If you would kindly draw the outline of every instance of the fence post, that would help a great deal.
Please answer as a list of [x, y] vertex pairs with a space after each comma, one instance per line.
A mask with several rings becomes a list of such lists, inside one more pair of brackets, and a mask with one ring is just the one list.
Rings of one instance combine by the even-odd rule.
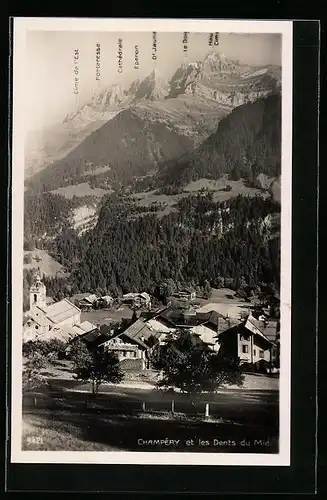
[[205, 410], [205, 417], [208, 418], [210, 414], [209, 411], [209, 403], [206, 403]]
[[146, 407], [144, 400], [142, 403], [142, 411], [144, 411], [145, 413]]
[[175, 402], [173, 399], [171, 402], [171, 412], [174, 413], [175, 409]]

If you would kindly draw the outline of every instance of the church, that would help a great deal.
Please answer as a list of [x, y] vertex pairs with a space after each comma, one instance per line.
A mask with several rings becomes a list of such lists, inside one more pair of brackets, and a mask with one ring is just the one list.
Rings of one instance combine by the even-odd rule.
[[88, 322], [81, 323], [81, 310], [66, 298], [62, 300], [49, 305], [49, 301], [46, 295], [46, 288], [39, 275], [37, 275], [30, 289], [30, 309], [26, 316], [23, 326], [23, 341], [34, 340], [48, 340], [54, 337], [64, 340], [68, 340], [69, 338], [78, 334], [85, 333], [85, 328], [88, 332], [93, 325]]

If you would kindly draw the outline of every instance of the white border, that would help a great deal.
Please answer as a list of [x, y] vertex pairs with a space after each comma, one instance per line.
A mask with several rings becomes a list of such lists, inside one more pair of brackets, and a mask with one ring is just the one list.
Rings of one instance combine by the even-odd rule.
[[[36, 18], [14, 18], [13, 49], [13, 139], [12, 170], [12, 351], [12, 377], [11, 462], [16, 463], [144, 464], [155, 465], [217, 465], [290, 466], [290, 397], [291, 313], [291, 225], [292, 203], [291, 197], [292, 175], [292, 31], [293, 21], [221, 20], [128, 19]], [[24, 80], [29, 77], [25, 62], [25, 40], [27, 30], [84, 31], [108, 31], [207, 32], [262, 33], [282, 33], [282, 120], [281, 235], [282, 246], [281, 257], [281, 350], [280, 397], [280, 450], [278, 454], [270, 455], [263, 454], [154, 452], [107, 452], [21, 451], [22, 408], [21, 396], [22, 378], [21, 329], [22, 294], [23, 230], [24, 167], [25, 105]]]

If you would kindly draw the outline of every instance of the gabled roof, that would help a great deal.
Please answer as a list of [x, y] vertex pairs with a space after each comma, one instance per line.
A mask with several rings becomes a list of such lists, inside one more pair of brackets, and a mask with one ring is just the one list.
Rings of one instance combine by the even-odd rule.
[[151, 330], [148, 327], [141, 319], [138, 319], [128, 327], [124, 332], [125, 334], [128, 333], [128, 335], [132, 338], [137, 338], [141, 339], [141, 337], [144, 337], [146, 341], [152, 334]]
[[138, 319], [128, 327], [125, 331], [120, 333], [118, 336], [122, 335], [126, 335], [129, 338], [135, 341], [140, 345], [145, 348], [147, 348], [147, 346], [143, 340], [142, 341], [142, 336], [146, 342], [152, 335], [153, 337], [153, 333], [147, 325], [140, 319]]
[[153, 332], [153, 335], [159, 335], [163, 333], [168, 333], [176, 330], [176, 326], [167, 326], [164, 322], [159, 320], [159, 321], [155, 318], [151, 318], [146, 320], [146, 323], [151, 331]]
[[149, 348], [148, 347], [139, 337], [131, 335], [130, 333], [125, 331], [126, 332], [123, 332], [118, 336], [123, 335], [124, 335], [131, 340], [135, 342], [145, 349]]
[[89, 332], [88, 332], [83, 335], [80, 336], [80, 340], [81, 340], [85, 341], [88, 345], [94, 347], [98, 347], [110, 339], [111, 337], [110, 335], [106, 333], [102, 333], [97, 329], [94, 330]]
[[273, 343], [276, 341], [278, 323], [277, 321], [269, 320], [265, 322], [264, 321], [260, 321], [257, 319], [252, 315], [251, 314], [248, 318], [248, 326], [252, 326], [251, 325], [255, 326], [266, 339]]
[[55, 303], [44, 309], [39, 308], [44, 311], [51, 322], [55, 323], [59, 323], [81, 312], [79, 308], [72, 303], [68, 299], [64, 299]]
[[79, 326], [81, 325], [74, 325], [71, 329], [71, 330], [74, 334], [79, 336], [84, 334], [85, 333], [83, 329]]
[[[265, 335], [264, 330], [265, 332], [263, 325], [261, 321], [259, 321], [251, 315], [249, 315], [249, 316], [245, 322], [245, 328], [253, 333], [258, 335], [263, 338], [268, 342], [271, 344], [274, 344], [275, 339], [273, 340], [270, 339]], [[269, 333], [271, 336], [271, 330]]]

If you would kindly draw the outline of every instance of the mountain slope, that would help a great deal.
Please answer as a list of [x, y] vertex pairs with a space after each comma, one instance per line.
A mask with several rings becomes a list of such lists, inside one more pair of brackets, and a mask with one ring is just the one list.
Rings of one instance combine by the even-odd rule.
[[168, 92], [166, 83], [153, 71], [143, 81], [136, 79], [128, 88], [121, 84], [114, 84], [106, 88], [94, 93], [90, 101], [83, 104], [75, 111], [68, 114], [62, 122], [49, 127], [44, 130], [30, 132], [27, 139], [25, 157], [26, 168], [24, 177], [29, 178], [48, 165], [64, 157], [86, 138], [91, 133], [113, 118], [120, 112], [145, 99], [152, 100], [164, 98]]
[[[113, 129], [118, 128], [124, 136], [128, 132], [127, 116], [131, 117], [131, 128], [134, 129], [133, 117], [138, 116], [141, 134], [148, 122], [162, 124], [181, 137], [180, 148], [171, 147], [180, 156], [190, 149], [189, 140], [195, 146], [201, 142], [216, 129], [217, 122], [234, 108], [246, 102], [251, 102], [280, 88], [280, 68], [274, 67], [251, 68], [229, 60], [220, 54], [216, 53], [207, 56], [203, 61], [182, 65], [173, 75], [169, 82], [165, 82], [154, 70], [143, 80], [136, 80], [128, 87], [116, 84], [93, 95], [92, 99], [73, 113], [68, 114], [63, 123], [50, 128], [44, 133], [39, 134], [37, 141], [29, 139], [26, 150], [26, 163], [29, 168], [28, 176], [36, 175], [35, 180], [39, 183], [38, 171], [48, 166], [54, 169], [57, 178], [58, 163], [68, 163], [72, 160], [72, 175], [65, 176], [57, 183], [50, 182], [55, 187], [74, 182], [73, 178], [77, 172], [75, 166], [75, 150], [91, 134], [102, 127], [109, 120], [114, 120]], [[113, 156], [113, 163], [118, 165], [117, 158], [121, 156], [119, 141], [115, 144], [109, 140], [111, 149], [105, 156], [105, 162], [111, 164], [111, 153]], [[144, 162], [138, 165], [138, 171], [145, 172], [150, 165], [147, 156]], [[161, 160], [174, 159], [174, 155], [159, 155], [154, 155], [155, 163]], [[168, 148], [161, 144], [146, 145], [146, 149]], [[97, 158], [98, 154], [88, 150], [87, 158]], [[120, 115], [123, 111], [125, 129], [121, 130]], [[83, 171], [82, 163], [78, 169], [78, 180]], [[45, 182], [49, 185], [50, 177], [47, 172]], [[92, 148], [92, 141], [87, 141], [88, 146]], [[99, 145], [101, 152], [105, 146]], [[165, 132], [162, 141], [167, 139]], [[132, 110], [130, 116], [125, 112]], [[117, 134], [113, 132], [112, 136], [117, 138]], [[91, 159], [95, 168], [97, 164]], [[140, 156], [137, 152], [136, 159]]]
[[157, 168], [158, 162], [178, 157], [193, 147], [192, 141], [185, 136], [179, 135], [177, 131], [165, 123], [142, 120], [132, 108], [121, 112], [113, 119], [91, 134], [78, 146], [63, 159], [46, 168], [33, 178], [33, 186], [39, 185], [44, 190], [50, 190], [62, 186], [78, 182], [85, 178], [85, 175], [94, 173], [94, 168], [107, 168], [105, 175], [113, 183], [119, 183], [127, 181], [134, 176], [146, 175], [149, 171]]
[[[222, 203], [214, 202], [211, 194], [198, 194], [179, 201], [175, 206], [175, 211], [159, 218], [154, 214], [132, 219], [128, 217], [132, 208], [126, 199], [113, 195], [107, 199], [100, 211], [98, 222], [90, 235], [89, 242], [79, 263], [71, 267], [73, 284], [81, 291], [98, 290], [102, 293], [120, 294], [132, 291], [145, 290], [154, 294], [166, 279], [179, 283], [203, 285], [207, 279], [212, 286], [226, 286], [237, 289], [244, 284], [254, 288], [259, 283], [279, 283], [279, 261], [278, 257], [279, 239], [279, 220], [280, 206], [269, 199], [264, 200], [260, 197], [249, 198], [240, 196]], [[65, 257], [65, 263], [71, 256], [71, 251], [67, 242], [57, 238], [57, 254]], [[277, 228], [272, 226], [275, 218]]]
[[178, 162], [171, 162], [161, 169], [159, 176], [161, 185], [169, 185], [182, 186], [193, 180], [204, 178], [218, 179], [223, 174], [230, 173], [235, 181], [241, 177], [253, 181], [261, 172], [273, 178], [280, 174], [281, 145], [281, 98], [279, 94], [275, 94], [252, 103], [248, 103], [238, 107], [219, 122], [217, 130], [193, 151], [184, 155]]

